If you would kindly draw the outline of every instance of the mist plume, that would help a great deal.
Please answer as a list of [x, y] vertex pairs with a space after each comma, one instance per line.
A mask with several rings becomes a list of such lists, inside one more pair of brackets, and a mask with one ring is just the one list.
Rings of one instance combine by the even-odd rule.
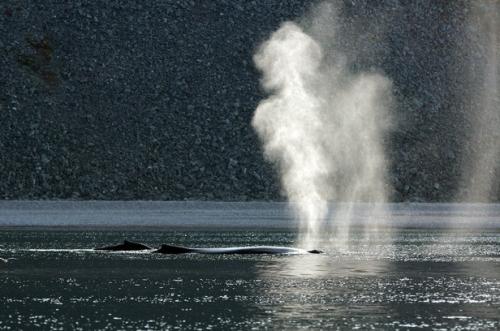
[[[265, 156], [276, 165], [280, 173], [283, 190], [300, 220], [301, 228], [299, 244], [307, 248], [313, 247], [318, 240], [326, 239], [321, 235], [327, 224], [333, 227], [333, 240], [345, 240], [349, 233], [352, 205], [356, 202], [382, 203], [387, 201], [386, 173], [387, 165], [383, 141], [391, 123], [388, 110], [391, 102], [391, 82], [381, 74], [370, 72], [351, 72], [347, 57], [335, 48], [335, 38], [342, 38], [335, 34], [336, 8], [329, 4], [323, 4], [322, 10], [316, 10], [306, 29], [293, 22], [286, 22], [261, 45], [254, 57], [255, 64], [262, 73], [262, 86], [270, 95], [257, 106], [252, 123], [263, 144]], [[343, 203], [336, 204], [334, 210], [330, 209], [330, 201]], [[334, 219], [327, 222], [329, 215]]]
[[462, 185], [457, 201], [480, 202], [492, 202], [498, 194], [500, 179], [500, 109], [499, 86], [498, 82], [500, 73], [498, 64], [500, 57], [500, 43], [498, 36], [500, 30], [499, 17], [500, 3], [495, 2], [475, 3], [470, 3], [471, 10], [468, 18], [469, 34], [466, 39], [470, 41], [465, 45], [469, 48], [473, 58], [473, 62], [468, 69], [473, 79], [464, 103], [471, 102], [470, 108], [467, 112], [470, 124], [470, 137], [464, 155]]

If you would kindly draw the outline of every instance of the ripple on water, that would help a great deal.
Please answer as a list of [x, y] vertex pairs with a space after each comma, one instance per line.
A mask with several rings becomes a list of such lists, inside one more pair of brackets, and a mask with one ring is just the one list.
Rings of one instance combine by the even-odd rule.
[[[396, 329], [426, 328], [494, 330], [500, 328], [498, 312], [500, 305], [500, 238], [498, 232], [473, 233], [459, 237], [433, 230], [429, 232], [412, 230], [397, 232], [393, 243], [381, 242], [371, 246], [363, 245], [354, 238], [350, 245], [341, 249], [327, 249], [325, 255], [311, 256], [164, 255], [143, 253], [106, 253], [93, 251], [88, 248], [129, 238], [154, 246], [166, 242], [212, 247], [236, 245], [290, 245], [293, 241], [293, 233], [276, 231], [266, 232], [211, 231], [158, 233], [154, 232], [96, 231], [83, 235], [81, 231], [55, 233], [33, 231], [0, 233], [0, 256], [17, 258], [0, 266], [0, 330], [40, 327], [50, 329], [223, 329], [236, 330], [256, 328], [296, 329], [300, 328], [335, 329]], [[36, 238], [51, 238], [44, 244]]]

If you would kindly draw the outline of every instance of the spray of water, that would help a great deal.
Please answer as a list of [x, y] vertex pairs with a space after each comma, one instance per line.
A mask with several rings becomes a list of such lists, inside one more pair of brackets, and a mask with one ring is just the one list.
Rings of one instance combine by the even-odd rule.
[[[257, 67], [263, 74], [262, 85], [270, 96], [261, 102], [256, 109], [252, 123], [263, 144], [265, 156], [279, 168], [283, 190], [301, 222], [300, 245], [307, 248], [315, 246], [322, 238], [326, 224], [332, 224], [334, 242], [346, 242], [351, 222], [353, 202], [383, 203], [387, 200], [386, 173], [387, 163], [385, 156], [383, 140], [390, 123], [388, 110], [391, 99], [391, 82], [381, 74], [361, 72], [353, 73], [345, 56], [335, 48], [335, 24], [335, 7], [324, 5], [319, 15], [313, 17], [307, 30], [293, 22], [286, 22], [263, 43], [255, 55], [254, 60]], [[333, 210], [329, 209], [330, 201], [341, 202]], [[330, 214], [334, 220], [330, 222], [325, 222]]]
[[472, 101], [472, 106], [469, 112], [472, 134], [465, 156], [461, 195], [458, 200], [473, 202], [489, 202], [495, 199], [499, 189], [500, 179], [500, 104], [498, 79], [500, 74], [498, 64], [500, 56], [500, 41], [498, 37], [500, 30], [499, 17], [500, 3], [493, 1], [481, 3], [472, 3], [468, 22], [472, 36], [469, 36], [471, 52], [475, 55], [474, 67], [470, 69], [472, 74], [478, 78], [472, 80], [476, 83], [470, 87], [470, 95], [467, 96], [467, 100]]

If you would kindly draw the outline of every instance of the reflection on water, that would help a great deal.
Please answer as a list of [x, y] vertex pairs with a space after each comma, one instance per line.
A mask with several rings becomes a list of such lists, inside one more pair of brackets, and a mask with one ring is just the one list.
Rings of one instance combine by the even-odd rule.
[[[483, 235], [478, 233], [460, 242], [439, 233], [427, 235], [421, 231], [402, 231], [393, 247], [377, 246], [360, 247], [350, 252], [330, 252], [323, 256], [306, 256], [288, 257], [268, 263], [258, 263], [257, 267], [267, 286], [261, 289], [262, 296], [268, 298], [272, 307], [273, 320], [277, 321], [280, 328], [303, 327], [331, 328], [338, 327], [367, 329], [416, 328], [497, 329], [500, 325], [500, 282], [499, 233], [492, 233]], [[429, 252], [434, 245], [434, 254], [421, 258], [421, 251]], [[443, 237], [445, 242], [446, 250], [441, 250]], [[497, 257], [491, 257], [491, 249], [496, 251]], [[421, 250], [413, 250], [420, 246]]]
[[[13, 258], [6, 263], [0, 262], [0, 329], [156, 329], [226, 329], [231, 330], [254, 329], [412, 329], [499, 330], [500, 326], [500, 226], [471, 227], [451, 230], [431, 226], [439, 220], [457, 217], [470, 220], [477, 217], [482, 224], [499, 224], [499, 208], [461, 212], [440, 206], [412, 210], [405, 208], [395, 209], [392, 217], [399, 220], [414, 217], [415, 227], [393, 227], [391, 233], [382, 229], [369, 241], [362, 235], [365, 231], [352, 227], [349, 241], [340, 247], [319, 243], [325, 254], [284, 256], [264, 255], [247, 256], [187, 255], [170, 256], [144, 253], [112, 253], [92, 251], [88, 248], [119, 242], [126, 238], [156, 247], [161, 243], [208, 247], [254, 245], [293, 246], [296, 234], [294, 230], [274, 226], [250, 228], [248, 208], [242, 215], [247, 228], [220, 228], [140, 227], [22, 228], [0, 228], [0, 257]], [[274, 211], [267, 209], [265, 215], [276, 215]], [[229, 214], [238, 215], [234, 207]]]
[[401, 229], [394, 233], [394, 242], [381, 241], [372, 245], [363, 244], [362, 236], [354, 235], [351, 243], [342, 250], [330, 249], [321, 255], [261, 256], [228, 256], [186, 255], [170, 256], [141, 253], [109, 253], [92, 251], [86, 248], [131, 238], [154, 246], [164, 242], [203, 246], [260, 245], [291, 245], [296, 237], [292, 231], [162, 231], [91, 230], [0, 230], [0, 256], [16, 258], [0, 265], [0, 329], [32, 328], [37, 327], [87, 329], [198, 329], [295, 329], [305, 327], [316, 329], [341, 328], [386, 329], [428, 328], [494, 330], [500, 328], [500, 232], [491, 230], [450, 234], [445, 231], [424, 229]]

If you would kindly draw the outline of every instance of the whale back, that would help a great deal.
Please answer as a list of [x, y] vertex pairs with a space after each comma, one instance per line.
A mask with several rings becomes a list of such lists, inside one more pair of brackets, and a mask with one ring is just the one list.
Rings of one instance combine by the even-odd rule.
[[166, 244], [162, 244], [160, 248], [158, 250], [154, 251], [154, 253], [171, 254], [178, 254], [191, 253], [195, 252], [195, 250], [187, 247], [171, 245]]
[[[308, 251], [296, 248], [289, 247], [269, 246], [255, 246], [233, 247], [211, 248], [196, 248], [173, 245], [163, 244], [160, 248], [154, 251], [154, 253], [169, 254], [182, 254], [189, 253], [212, 254], [308, 254], [306, 253], [315, 254], [321, 254], [323, 251], [315, 250], [310, 250]], [[144, 244], [132, 242], [126, 240], [121, 244], [96, 248], [94, 250], [111, 251], [127, 251], [150, 250], [152, 249]]]
[[211, 254], [303, 254], [308, 252], [300, 249], [287, 247], [267, 246], [234, 247], [216, 248], [193, 248], [180, 246], [170, 245], [163, 244], [160, 249], [157, 250], [156, 253], [169, 254], [183, 254], [188, 253]]
[[95, 248], [95, 250], [112, 251], [131, 251], [146, 250], [150, 250], [151, 248], [143, 244], [139, 243], [132, 242], [130, 241], [124, 240], [123, 244], [114, 245]]

